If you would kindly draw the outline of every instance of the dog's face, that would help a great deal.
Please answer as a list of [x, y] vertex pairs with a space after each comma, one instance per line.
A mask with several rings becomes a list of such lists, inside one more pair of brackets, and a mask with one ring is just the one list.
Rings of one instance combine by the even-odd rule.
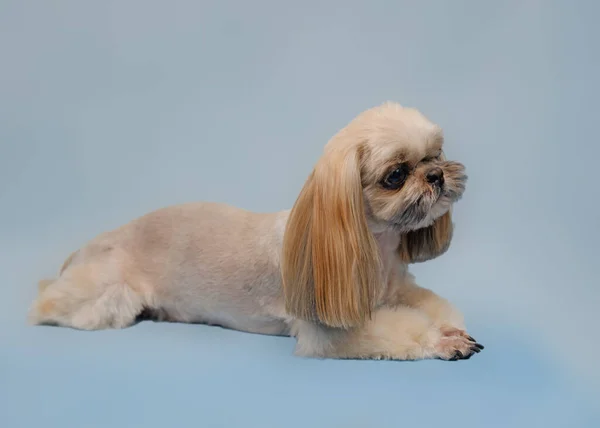
[[452, 203], [456, 202], [464, 193], [466, 177], [462, 164], [445, 160], [443, 152], [443, 137], [441, 129], [415, 110], [402, 108], [394, 104], [389, 104], [367, 112], [352, 125], [365, 130], [358, 132], [367, 138], [359, 144], [361, 184], [363, 191], [366, 214], [372, 230], [391, 228], [402, 233], [418, 230], [431, 225], [451, 208]]
[[281, 263], [287, 311], [296, 317], [322, 323], [330, 326], [347, 328], [359, 325], [370, 317], [382, 279], [380, 250], [373, 235], [386, 231], [400, 233], [400, 243], [396, 253], [404, 263], [422, 262], [438, 256], [448, 249], [452, 236], [451, 205], [463, 195], [466, 179], [463, 166], [459, 163], [446, 161], [442, 153], [443, 138], [441, 129], [416, 110], [404, 108], [393, 102], [363, 112], [331, 139], [296, 201], [286, 227]]

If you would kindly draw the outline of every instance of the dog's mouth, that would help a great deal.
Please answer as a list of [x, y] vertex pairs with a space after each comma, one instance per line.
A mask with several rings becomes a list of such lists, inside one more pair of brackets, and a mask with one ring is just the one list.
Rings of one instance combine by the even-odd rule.
[[433, 186], [427, 191], [422, 193], [395, 218], [391, 222], [394, 228], [403, 232], [419, 229], [428, 225], [447, 212], [451, 205], [461, 197], [464, 190], [464, 185], [458, 186], [446, 183], [440, 186]]
[[433, 197], [437, 198], [440, 196], [425, 193], [420, 195], [395, 218], [391, 221], [394, 228], [402, 230], [409, 230], [413, 228], [413, 226], [423, 222], [427, 217], [430, 210], [434, 203], [425, 200]]

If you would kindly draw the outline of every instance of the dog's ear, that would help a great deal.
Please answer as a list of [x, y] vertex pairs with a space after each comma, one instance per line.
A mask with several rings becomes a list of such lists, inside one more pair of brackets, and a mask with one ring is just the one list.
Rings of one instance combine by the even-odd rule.
[[367, 225], [360, 174], [360, 154], [356, 148], [339, 151], [330, 151], [323, 155], [305, 184], [290, 214], [285, 230], [281, 263], [286, 311], [294, 317], [323, 324], [331, 327], [348, 328], [362, 325], [371, 315], [376, 299], [376, 290], [380, 280], [380, 265], [378, 247]]
[[449, 247], [452, 239], [453, 231], [453, 226], [451, 212], [450, 211], [435, 220], [433, 224], [427, 227], [406, 233], [402, 235], [398, 250], [401, 259], [406, 263], [418, 263], [433, 259], [443, 254]]

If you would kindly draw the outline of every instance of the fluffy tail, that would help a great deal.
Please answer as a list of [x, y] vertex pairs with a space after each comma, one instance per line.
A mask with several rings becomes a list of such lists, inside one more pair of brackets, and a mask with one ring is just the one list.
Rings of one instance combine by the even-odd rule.
[[[38, 282], [38, 292], [41, 293], [50, 285], [56, 281], [55, 279], [43, 279]], [[79, 250], [76, 251], [70, 254], [70, 256], [66, 259], [61, 268], [59, 273], [59, 277], [63, 273], [72, 262], [75, 256], [79, 251]]]
[[[39, 282], [39, 294], [30, 309], [28, 318], [31, 324], [43, 324], [56, 325], [86, 330], [92, 330], [108, 328], [121, 328], [129, 326], [135, 323], [136, 317], [144, 310], [144, 297], [125, 281], [126, 277], [118, 263], [110, 260], [87, 263], [83, 257], [73, 263], [77, 251], [65, 261], [57, 278], [53, 280], [46, 279]], [[106, 263], [106, 269], [99, 268], [97, 263]]]
[[65, 261], [62, 266], [60, 270], [59, 275], [61, 275], [72, 262], [74, 258], [79, 252], [79, 250], [78, 250], [74, 252], [70, 254], [70, 255]]
[[56, 280], [47, 279], [43, 279], [38, 282], [38, 292], [41, 293], [50, 285]]

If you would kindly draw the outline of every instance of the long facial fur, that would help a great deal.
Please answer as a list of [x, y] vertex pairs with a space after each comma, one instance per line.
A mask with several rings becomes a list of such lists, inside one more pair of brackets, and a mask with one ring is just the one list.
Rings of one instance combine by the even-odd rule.
[[[437, 256], [447, 250], [452, 234], [452, 224], [449, 211], [452, 204], [463, 194], [466, 178], [463, 166], [456, 162], [445, 161], [442, 150], [443, 140], [442, 130], [416, 110], [406, 109], [396, 104], [389, 103], [362, 113], [330, 140], [312, 175], [307, 182], [290, 215], [284, 240], [283, 273], [287, 310], [300, 318], [323, 323], [330, 326], [346, 328], [362, 324], [373, 309], [373, 284], [384, 279], [373, 271], [382, 255], [374, 246], [372, 240], [373, 234], [391, 231], [405, 235], [398, 249], [402, 260], [409, 262], [423, 261]], [[382, 186], [385, 176], [400, 165], [406, 169], [406, 179], [401, 188], [391, 190]], [[437, 187], [427, 181], [426, 174], [434, 168], [440, 168], [444, 177], [444, 185]], [[321, 198], [324, 192], [317, 189], [329, 189], [326, 199]], [[356, 218], [358, 212], [362, 218], [348, 222], [347, 218]], [[370, 231], [365, 234], [365, 224]]]

